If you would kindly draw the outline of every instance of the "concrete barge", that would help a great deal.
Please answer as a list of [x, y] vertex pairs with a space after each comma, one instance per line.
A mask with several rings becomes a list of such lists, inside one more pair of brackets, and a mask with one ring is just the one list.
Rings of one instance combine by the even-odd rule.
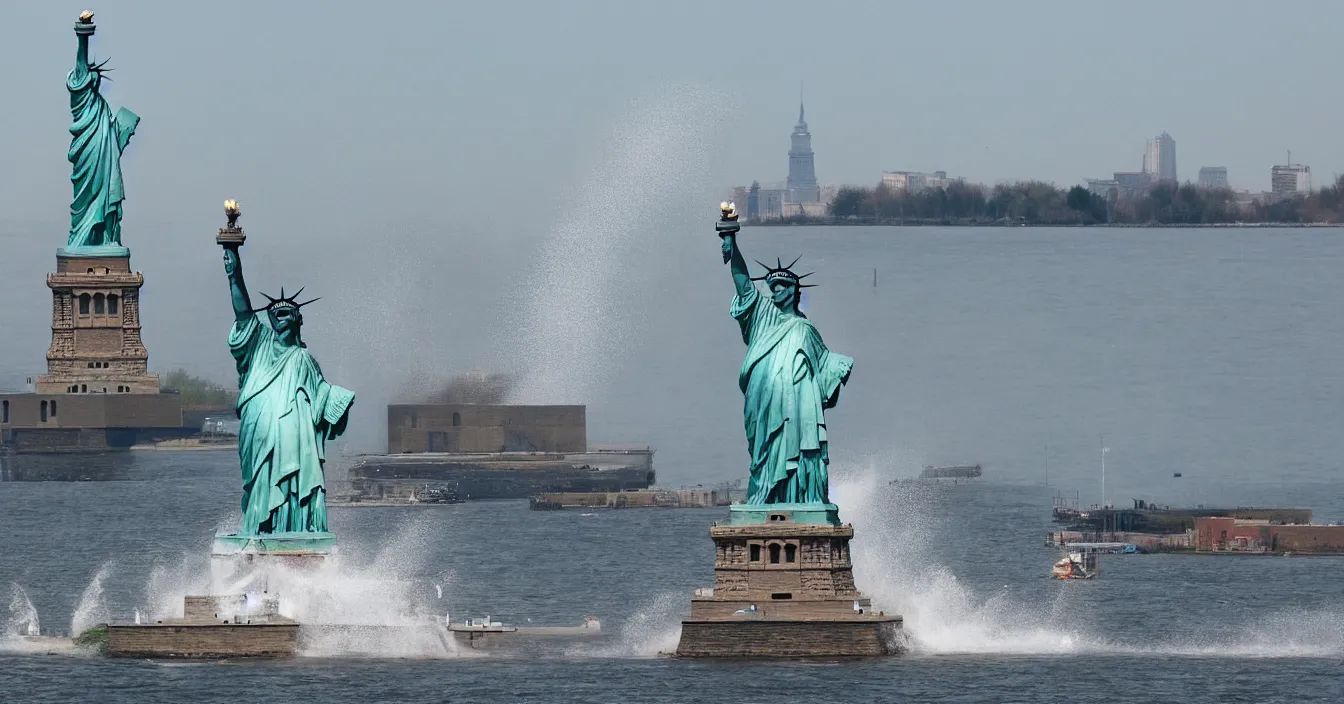
[[586, 408], [581, 405], [525, 405], [458, 403], [389, 404], [387, 454], [359, 456], [347, 470], [347, 483], [333, 483], [332, 495], [347, 505], [365, 505], [369, 502], [411, 501], [416, 494], [434, 490], [451, 491], [463, 499], [524, 499], [548, 492], [620, 492], [647, 488], [655, 483], [651, 448], [646, 445], [593, 445], [587, 441]]
[[702, 508], [726, 506], [745, 497], [739, 481], [736, 485], [722, 485], [711, 488], [698, 487], [675, 489], [654, 488], [617, 492], [549, 492], [530, 497], [530, 508], [534, 510], [559, 510], [573, 508]]
[[646, 446], [591, 447], [588, 452], [567, 454], [553, 453], [509, 452], [468, 454], [448, 453], [424, 453], [360, 456], [347, 470], [348, 492], [351, 501], [384, 501], [407, 500], [426, 487], [452, 490], [464, 500], [499, 499], [525, 499], [548, 492], [617, 492], [646, 489], [655, 483], [656, 475], [652, 466], [653, 449]]
[[1310, 524], [1312, 517], [1311, 509], [1248, 507], [1170, 507], [1139, 499], [1134, 499], [1132, 507], [1094, 506], [1084, 509], [1068, 505], [1057, 496], [1052, 513], [1052, 522], [1065, 524], [1064, 530], [1092, 534], [1117, 533], [1121, 532], [1166, 535], [1181, 534], [1195, 529], [1197, 519], [1204, 517], [1220, 517], [1285, 525]]

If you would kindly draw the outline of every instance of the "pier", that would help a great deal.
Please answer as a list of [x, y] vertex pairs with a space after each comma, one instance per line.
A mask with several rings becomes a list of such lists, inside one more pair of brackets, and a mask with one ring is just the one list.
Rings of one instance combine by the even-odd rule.
[[706, 508], [731, 505], [733, 501], [743, 499], [745, 494], [740, 481], [731, 484], [727, 483], [710, 488], [697, 487], [674, 489], [654, 488], [615, 492], [549, 492], [530, 497], [530, 507], [534, 510], [557, 510], [569, 508]]

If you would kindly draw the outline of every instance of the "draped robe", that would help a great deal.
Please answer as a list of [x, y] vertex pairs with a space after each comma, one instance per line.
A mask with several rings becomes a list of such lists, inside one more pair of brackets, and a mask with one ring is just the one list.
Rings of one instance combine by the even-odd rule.
[[239, 452], [243, 484], [241, 536], [288, 532], [327, 532], [327, 522], [323, 476], [326, 441], [343, 434], [354, 395], [352, 391], [327, 383], [316, 361], [303, 346], [284, 344], [270, 326], [261, 323], [255, 315], [243, 323], [235, 323], [228, 340], [240, 377], [240, 391], [236, 409], [240, 419]]
[[824, 410], [837, 404], [840, 387], [848, 381], [854, 360], [828, 350], [815, 326], [804, 317], [783, 312], [754, 287], [745, 295], [736, 295], [730, 312], [740, 325], [747, 352], [739, 373], [739, 386], [744, 394], [744, 423], [752, 463], [746, 503], [751, 504], [784, 503], [828, 503], [828, 453]]
[[141, 119], [124, 107], [114, 113], [100, 92], [101, 76], [83, 66], [77, 66], [68, 74], [67, 84], [73, 121], [69, 129], [72, 137], [67, 159], [72, 163], [73, 199], [71, 205], [71, 224], [68, 247], [106, 246], [121, 246], [120, 228], [124, 195], [120, 157]]

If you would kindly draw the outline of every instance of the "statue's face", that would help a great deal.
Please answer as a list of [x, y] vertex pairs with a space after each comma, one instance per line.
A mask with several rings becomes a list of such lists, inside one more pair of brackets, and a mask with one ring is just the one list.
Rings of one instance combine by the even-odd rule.
[[779, 307], [785, 310], [792, 310], [797, 297], [797, 287], [793, 284], [786, 281], [776, 281], [770, 285], [773, 302]]
[[270, 318], [272, 325], [276, 332], [282, 334], [290, 331], [297, 332], [300, 326], [302, 321], [301, 317], [295, 309], [284, 307], [270, 310]]

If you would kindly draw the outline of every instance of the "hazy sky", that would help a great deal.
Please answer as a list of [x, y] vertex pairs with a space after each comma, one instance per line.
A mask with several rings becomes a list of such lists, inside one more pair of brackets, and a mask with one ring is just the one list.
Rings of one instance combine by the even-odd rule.
[[[800, 81], [804, 84], [821, 182], [874, 184], [884, 169], [942, 170], [983, 182], [1035, 177], [1066, 184], [1140, 166], [1144, 140], [1165, 129], [1177, 139], [1179, 176], [1193, 180], [1200, 165], [1226, 165], [1233, 186], [1262, 189], [1288, 149], [1324, 183], [1344, 165], [1336, 117], [1344, 2], [796, 2], [329, 2], [105, 2], [97, 4], [93, 55], [114, 67], [105, 95], [143, 117], [123, 160], [127, 195], [124, 237], [147, 280], [142, 307], [152, 369], [180, 366], [226, 381], [232, 366], [223, 342], [231, 317], [214, 231], [222, 224], [221, 200], [238, 198], [250, 239], [243, 258], [253, 291], [305, 285], [324, 301], [313, 308], [304, 333], [331, 378], [361, 389], [360, 424], [378, 426], [382, 399], [361, 390], [404, 384], [420, 369], [505, 368], [508, 353], [572, 379], [571, 369], [588, 368], [571, 401], [590, 400], [610, 338], [570, 348], [573, 327], [602, 331], [611, 305], [638, 306], [650, 317], [625, 337], [655, 339], [689, 267], [717, 267], [717, 241], [701, 231], [727, 185], [784, 179]], [[64, 80], [76, 52], [72, 26], [81, 4], [0, 1], [0, 65], [6, 66], [0, 111], [0, 290], [6, 301], [0, 345], [0, 378], [41, 371], [49, 336], [49, 296], [41, 282], [68, 230], [70, 118]], [[681, 331], [708, 329], [699, 310], [682, 312]], [[522, 329], [533, 339], [523, 344], [500, 332]], [[732, 325], [711, 333], [732, 343]], [[538, 350], [557, 360], [538, 365]]]
[[[819, 179], [827, 183], [873, 183], [884, 169], [946, 170], [979, 181], [1038, 177], [1064, 184], [1139, 166], [1145, 139], [1165, 129], [1177, 139], [1180, 177], [1194, 179], [1199, 165], [1226, 165], [1236, 187], [1268, 188], [1268, 169], [1290, 150], [1323, 181], [1344, 168], [1344, 152], [1335, 121], [1342, 99], [1330, 78], [1340, 64], [1344, 4], [1329, 1], [1033, 2], [553, 2], [240, 2], [192, 6], [169, 2], [99, 2], [94, 51], [117, 69], [109, 96], [144, 117], [129, 158], [131, 198], [183, 210], [263, 186], [272, 197], [336, 194], [358, 211], [413, 207], [430, 199], [496, 204], [543, 200], [580, 168], [584, 153], [626, 102], [672, 84], [718, 91], [726, 114], [710, 176], [725, 184], [783, 179], [800, 81], [805, 83]], [[73, 55], [76, 3], [4, 1], [0, 53], [6, 70], [0, 138], [5, 215], [39, 217], [64, 197], [66, 105], [61, 81]]]

